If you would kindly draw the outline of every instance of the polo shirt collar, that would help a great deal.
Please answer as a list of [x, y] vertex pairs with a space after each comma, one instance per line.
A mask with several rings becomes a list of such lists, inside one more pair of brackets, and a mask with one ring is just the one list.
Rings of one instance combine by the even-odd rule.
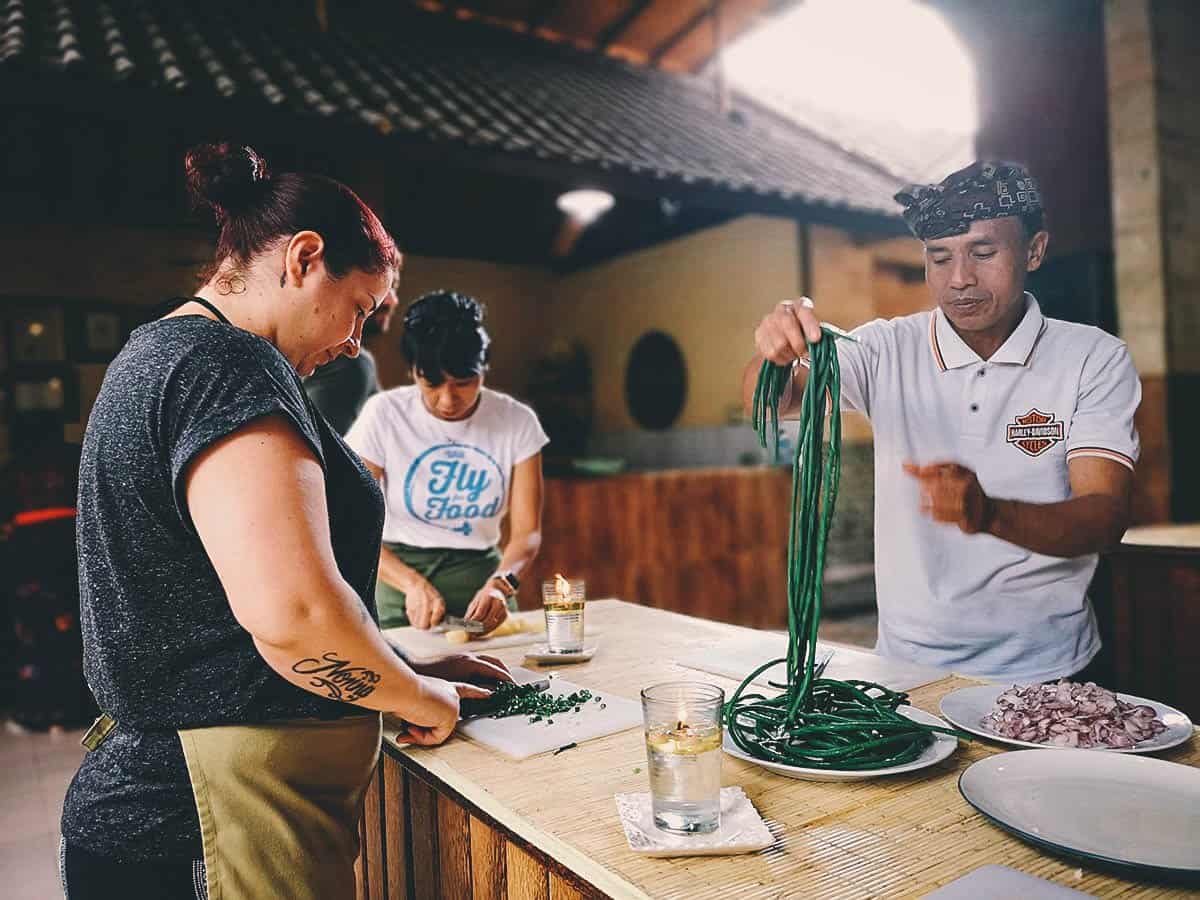
[[[1014, 331], [990, 359], [989, 363], [1027, 365], [1037, 342], [1045, 328], [1045, 321], [1035, 297], [1027, 291], [1023, 296], [1026, 306], [1024, 316]], [[951, 325], [939, 306], [932, 314], [930, 328], [930, 344], [936, 366], [942, 372], [980, 362], [981, 358], [964, 342]]]

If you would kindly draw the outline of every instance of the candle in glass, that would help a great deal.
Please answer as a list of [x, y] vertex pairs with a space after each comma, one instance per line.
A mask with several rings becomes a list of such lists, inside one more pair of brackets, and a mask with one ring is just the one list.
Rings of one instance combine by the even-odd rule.
[[669, 682], [646, 688], [641, 692], [653, 818], [656, 826], [669, 832], [690, 834], [711, 832], [719, 827], [722, 738], [721, 714], [725, 699], [723, 690], [717, 686], [696, 682]]
[[585, 583], [583, 579], [566, 579], [559, 573], [554, 580], [543, 582], [543, 599], [547, 630], [547, 644], [550, 653], [581, 653], [584, 646]]

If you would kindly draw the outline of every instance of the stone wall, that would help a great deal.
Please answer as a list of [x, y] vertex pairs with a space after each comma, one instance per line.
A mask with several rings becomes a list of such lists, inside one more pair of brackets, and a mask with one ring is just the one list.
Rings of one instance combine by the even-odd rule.
[[1193, 520], [1200, 516], [1200, 486], [1194, 462], [1200, 452], [1200, 424], [1192, 409], [1200, 380], [1200, 257], [1200, 117], [1194, 95], [1195, 78], [1200, 72], [1200, 29], [1196, 24], [1194, 4], [1183, 0], [1106, 0], [1105, 9], [1117, 294], [1121, 336], [1127, 341], [1143, 380], [1144, 398], [1137, 420], [1143, 443], [1137, 516], [1140, 521]]

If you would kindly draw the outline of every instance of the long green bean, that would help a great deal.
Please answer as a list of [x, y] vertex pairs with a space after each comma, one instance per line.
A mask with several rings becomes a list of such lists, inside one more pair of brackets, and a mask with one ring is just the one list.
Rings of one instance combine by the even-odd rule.
[[[870, 682], [827, 679], [815, 661], [826, 547], [840, 480], [841, 427], [840, 414], [840, 372], [834, 340], [849, 336], [823, 327], [823, 338], [809, 347], [810, 369], [802, 400], [798, 434], [792, 465], [792, 490], [788, 537], [787, 585], [789, 646], [786, 658], [768, 661], [749, 674], [736, 689], [725, 710], [726, 728], [737, 747], [757, 758], [793, 766], [818, 769], [871, 770], [903, 764], [919, 757], [939, 732], [964, 736], [955, 730], [917, 723], [897, 712], [908, 696]], [[779, 453], [779, 407], [792, 377], [792, 368], [764, 361], [756, 385], [751, 416], [762, 447], [772, 446], [776, 460]], [[786, 663], [786, 682], [770, 684], [783, 690], [773, 697], [747, 690], [764, 671]], [[830, 417], [829, 451], [825, 450], [824, 423], [827, 411]]]

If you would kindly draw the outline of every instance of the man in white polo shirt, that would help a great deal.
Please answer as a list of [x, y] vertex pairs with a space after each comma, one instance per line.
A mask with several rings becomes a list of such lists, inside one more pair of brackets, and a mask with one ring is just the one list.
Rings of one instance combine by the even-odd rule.
[[[880, 652], [988, 679], [1029, 682], [1090, 675], [1089, 666], [1101, 644], [1087, 592], [1099, 551], [1117, 542], [1128, 525], [1133, 474], [1140, 444], [1132, 419], [1140, 401], [1140, 382], [1124, 343], [1096, 328], [1044, 317], [1035, 298], [1023, 289], [1027, 274], [1041, 266], [1048, 240], [1035, 181], [1019, 165], [977, 162], [934, 186], [913, 186], [896, 195], [911, 230], [925, 243], [926, 281], [937, 307], [931, 312], [867, 323], [852, 332], [859, 342], [838, 341], [843, 406], [867, 415], [874, 431], [876, 506], [875, 539]], [[743, 378], [748, 406], [763, 357], [782, 365], [805, 360], [808, 341], [821, 339], [811, 302], [783, 302], [756, 329], [756, 353]], [[797, 412], [806, 369], [796, 364], [791, 390], [781, 399], [782, 414]]]

